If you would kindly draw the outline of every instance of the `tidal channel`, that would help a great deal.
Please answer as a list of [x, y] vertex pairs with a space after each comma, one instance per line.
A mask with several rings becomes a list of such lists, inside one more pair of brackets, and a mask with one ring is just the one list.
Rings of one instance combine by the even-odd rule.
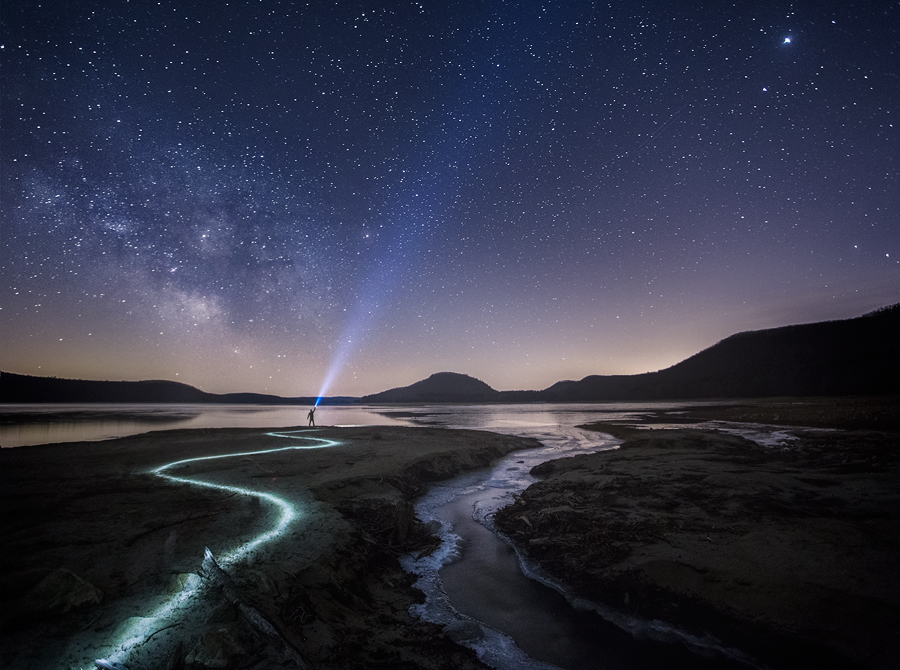
[[698, 639], [657, 621], [647, 621], [607, 609], [600, 605], [566, 598], [562, 589], [537, 568], [522, 560], [511, 545], [495, 533], [491, 521], [493, 513], [536, 480], [528, 473], [532, 467], [547, 460], [615, 448], [618, 442], [602, 434], [573, 427], [579, 423], [600, 420], [593, 411], [588, 417], [570, 407], [548, 407], [541, 422], [534, 413], [515, 417], [483, 414], [478, 418], [457, 413], [424, 414], [414, 418], [422, 423], [484, 429], [539, 439], [545, 447], [509, 455], [490, 470], [464, 476], [434, 488], [418, 505], [417, 512], [422, 520], [440, 524], [444, 541], [440, 551], [419, 561], [407, 556], [403, 566], [419, 575], [419, 585], [428, 598], [414, 613], [445, 627], [445, 632], [458, 642], [477, 651], [483, 661], [500, 670], [640, 670], [670, 669], [713, 670], [749, 667], [730, 656], [711, 639]]

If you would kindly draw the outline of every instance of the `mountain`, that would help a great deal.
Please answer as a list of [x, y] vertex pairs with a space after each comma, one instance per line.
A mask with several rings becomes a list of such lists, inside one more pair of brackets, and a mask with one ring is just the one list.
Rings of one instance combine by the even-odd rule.
[[[735, 334], [665, 370], [637, 375], [589, 376], [577, 381], [561, 381], [542, 391], [497, 391], [478, 379], [460, 373], [442, 372], [406, 387], [396, 388], [362, 398], [362, 402], [375, 403], [615, 401], [739, 397], [856, 395], [900, 395], [900, 302], [854, 319], [797, 325]], [[56, 379], [1, 372], [0, 377], [0, 403], [108, 402], [113, 403], [189, 403], [310, 405], [316, 398], [289, 398], [253, 393], [211, 394], [182, 383], [167, 381], [116, 382]], [[360, 401], [354, 397], [323, 398], [322, 404], [348, 404]]]
[[861, 395], [900, 394], [900, 303], [853, 319], [798, 325], [735, 334], [711, 347], [669, 368], [657, 372], [627, 376], [589, 376], [579, 381], [560, 381], [542, 392], [543, 399], [551, 401], [645, 400], [732, 397]]
[[[0, 377], [0, 403], [173, 403], [293, 405], [309, 405], [315, 403], [316, 398], [302, 397], [286, 398], [273, 395], [250, 393], [212, 394], [183, 383], [162, 380], [140, 381], [100, 381], [61, 379], [49, 377], [37, 377], [6, 372], [1, 372]], [[323, 399], [320, 404], [349, 404], [355, 402], [356, 398], [335, 397]]]
[[667, 369], [645, 374], [608, 376], [592, 375], [577, 381], [561, 381], [542, 391], [497, 391], [481, 381], [463, 374], [443, 372], [406, 387], [393, 389], [361, 398], [366, 403], [493, 402], [576, 401], [580, 402], [742, 397], [857, 395], [900, 394], [900, 303], [854, 319], [806, 324], [738, 333]]
[[426, 379], [405, 387], [391, 389], [377, 394], [366, 396], [360, 400], [364, 403], [419, 403], [442, 402], [497, 402], [500, 398], [500, 393], [485, 383], [468, 375], [450, 372], [439, 372]]

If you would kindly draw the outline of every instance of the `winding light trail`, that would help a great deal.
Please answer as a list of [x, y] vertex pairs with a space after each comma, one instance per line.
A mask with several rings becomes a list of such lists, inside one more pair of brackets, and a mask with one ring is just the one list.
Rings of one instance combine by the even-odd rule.
[[[281, 512], [277, 522], [273, 528], [236, 548], [217, 560], [221, 566], [232, 565], [265, 543], [282, 535], [291, 522], [301, 516], [301, 512], [291, 502], [271, 493], [168, 474], [168, 470], [192, 463], [229, 458], [244, 457], [295, 450], [321, 449], [337, 446], [342, 442], [321, 438], [300, 436], [283, 432], [269, 432], [265, 436], [308, 440], [318, 444], [288, 446], [279, 448], [184, 459], [163, 465], [148, 472], [170, 481], [194, 485], [258, 498], [275, 506]], [[150, 616], [137, 618], [110, 646], [115, 650], [109, 657], [95, 661], [95, 667], [122, 670], [130, 653], [154, 634], [153, 628], [159, 630], [159, 619], [166, 619], [181, 615], [192, 597], [201, 593], [205, 585], [199, 576], [191, 575], [181, 591], [162, 604]]]

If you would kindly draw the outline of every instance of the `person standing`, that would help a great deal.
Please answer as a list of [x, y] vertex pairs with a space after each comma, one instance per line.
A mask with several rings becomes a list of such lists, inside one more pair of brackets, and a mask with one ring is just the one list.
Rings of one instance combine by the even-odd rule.
[[314, 427], [315, 427], [315, 418], [314, 416], [316, 408], [314, 407], [309, 411], [308, 416], [308, 425]]

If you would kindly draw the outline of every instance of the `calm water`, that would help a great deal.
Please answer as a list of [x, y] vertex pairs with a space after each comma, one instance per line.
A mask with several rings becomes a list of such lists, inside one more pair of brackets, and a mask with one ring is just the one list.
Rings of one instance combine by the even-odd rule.
[[[484, 429], [538, 439], [544, 447], [510, 454], [487, 471], [468, 474], [433, 487], [417, 506], [419, 518], [441, 522], [444, 543], [438, 553], [417, 561], [411, 556], [403, 558], [404, 568], [420, 576], [418, 585], [426, 594], [426, 602], [415, 610], [418, 615], [444, 626], [450, 637], [476, 650], [485, 662], [500, 670], [731, 670], [748, 667], [733, 657], [743, 657], [739, 651], [722, 649], [715, 640], [694, 638], [659, 622], [642, 620], [590, 603], [570, 604], [559, 587], [536, 566], [524, 563], [514, 550], [494, 533], [491, 520], [494, 512], [536, 480], [529, 474], [532, 467], [546, 460], [613, 448], [619, 443], [604, 434], [577, 428], [580, 424], [601, 420], [624, 419], [656, 409], [684, 407], [688, 404], [564, 404], [419, 408], [410, 419], [422, 424]], [[757, 437], [759, 427], [742, 430], [749, 437]], [[702, 652], [702, 656], [688, 651], [688, 645]]]
[[[103, 440], [156, 430], [239, 427], [282, 428], [306, 424], [307, 406], [138, 404], [46, 404], [40, 405], [8, 404], [0, 406], [0, 446], [5, 448], [50, 443]], [[603, 404], [448, 405], [404, 407], [400, 409], [369, 406], [320, 406], [316, 412], [317, 425], [426, 425], [480, 429], [509, 434], [558, 438], [558, 429], [592, 421], [627, 417], [646, 409], [685, 406], [692, 403], [668, 404], [609, 403]]]
[[[296, 406], [161, 404], [130, 405], [94, 404], [47, 404], [43, 405], [0, 405], [0, 445], [5, 448], [39, 444], [110, 439], [157, 430], [237, 427], [282, 428], [307, 424], [306, 417], [309, 407]], [[362, 424], [390, 424], [407, 425], [405, 421], [386, 417], [362, 408], [320, 406], [316, 412], [317, 423], [331, 425]]]

